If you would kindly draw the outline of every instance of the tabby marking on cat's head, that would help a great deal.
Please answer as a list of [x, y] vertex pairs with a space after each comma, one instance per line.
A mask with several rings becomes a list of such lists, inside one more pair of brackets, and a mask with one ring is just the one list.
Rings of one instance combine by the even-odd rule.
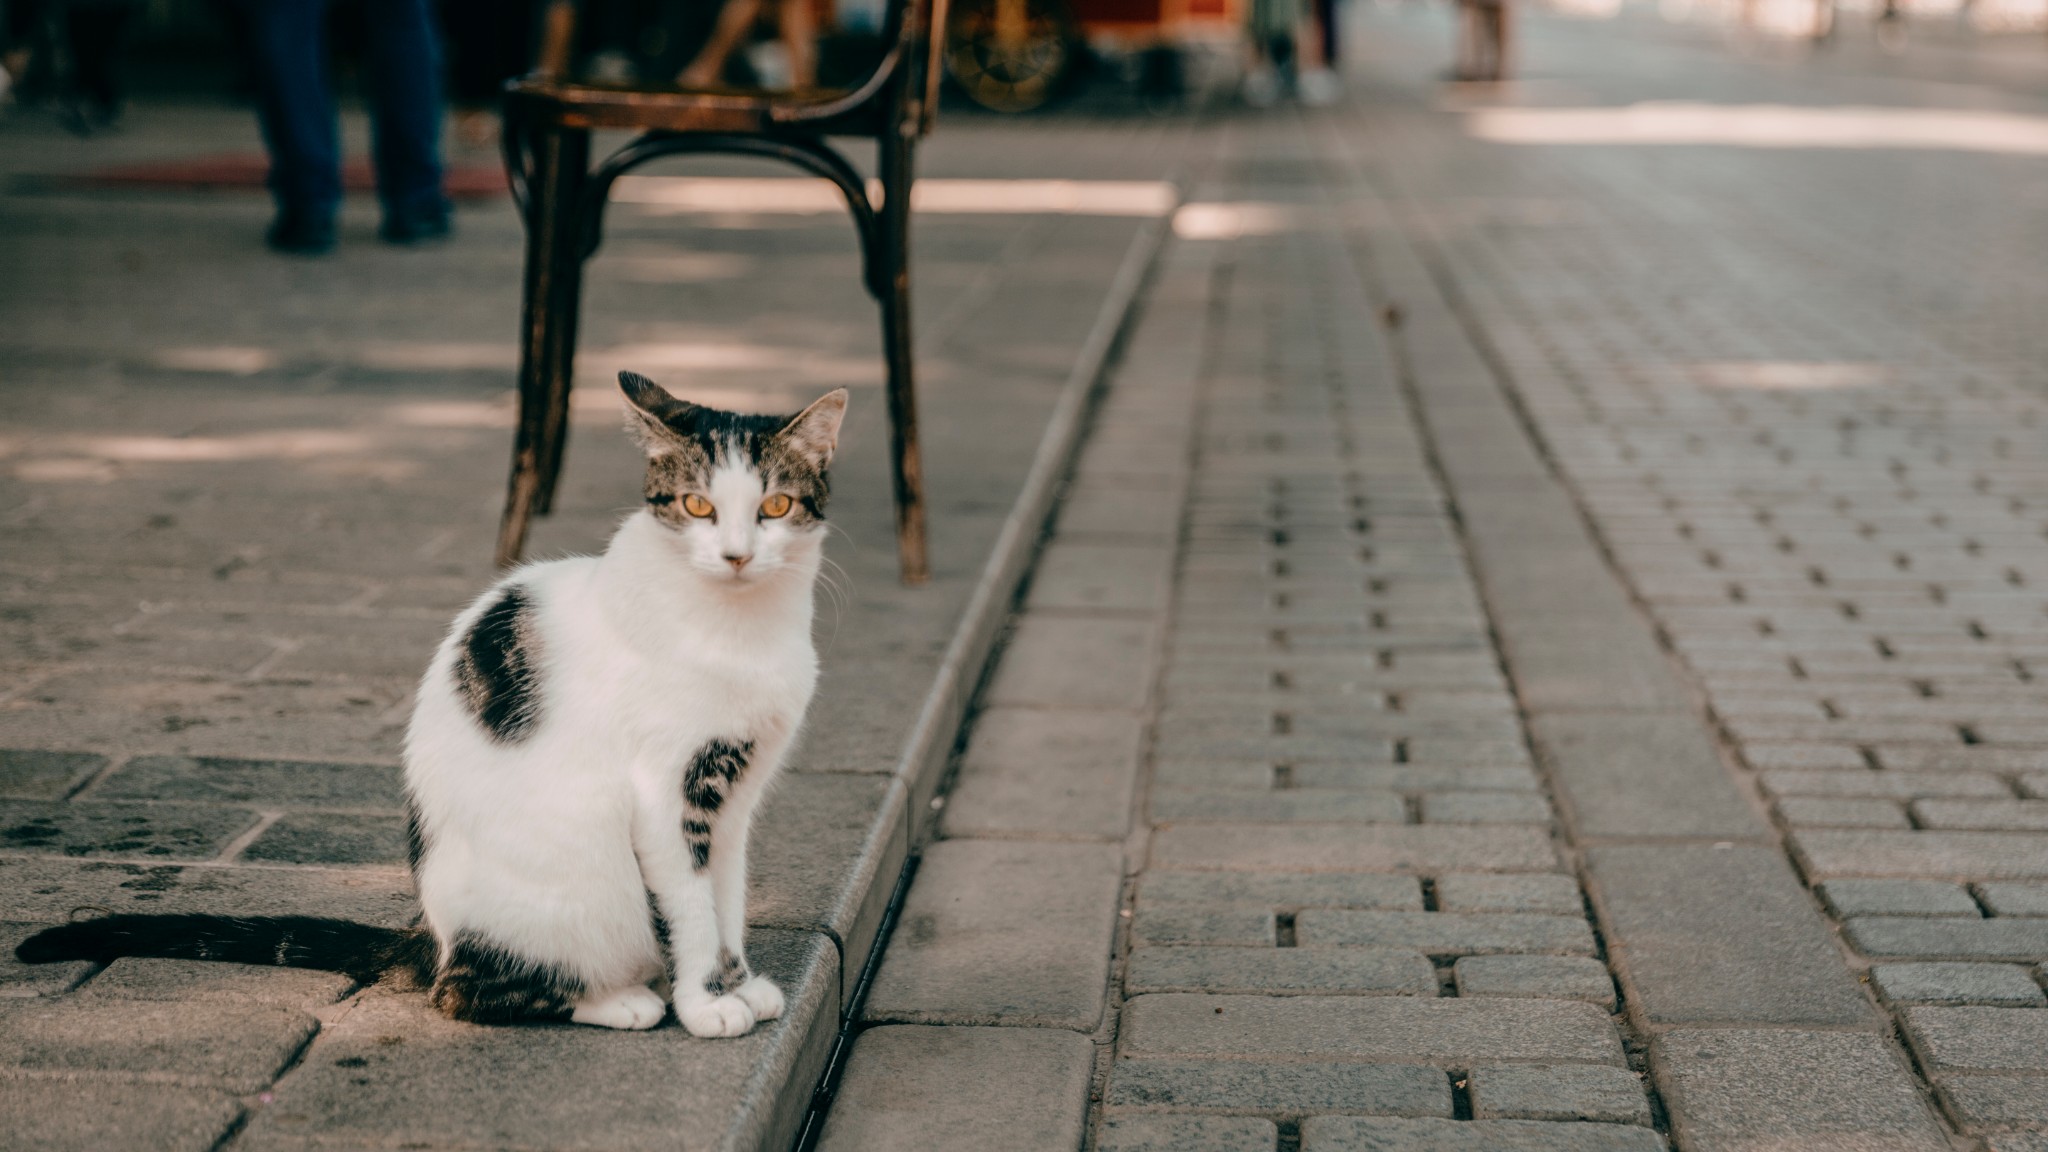
[[829, 484], [827, 474], [849, 398], [844, 388], [829, 393], [795, 416], [737, 414], [681, 401], [638, 373], [620, 372], [620, 383], [628, 401], [628, 426], [650, 458], [643, 491], [650, 515], [677, 533], [692, 567], [711, 579], [747, 584], [776, 574], [820, 548]]

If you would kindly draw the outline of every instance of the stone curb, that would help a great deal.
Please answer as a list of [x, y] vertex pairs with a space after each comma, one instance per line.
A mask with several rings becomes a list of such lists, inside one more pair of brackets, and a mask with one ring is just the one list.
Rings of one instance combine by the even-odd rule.
[[[886, 883], [896, 891], [894, 899], [865, 899], [851, 938], [871, 940], [870, 949], [847, 990], [830, 1058], [814, 1085], [783, 1084], [770, 1105], [775, 1120], [761, 1148], [809, 1148], [817, 1139], [831, 1095], [851, 1050], [852, 1035], [845, 1022], [854, 1019], [887, 939], [879, 930], [908, 886], [900, 883], [910, 849], [953, 753], [955, 742], [1018, 593], [1040, 549], [1060, 488], [1079, 450], [1095, 400], [1127, 333], [1171, 226], [1171, 209], [1143, 226], [1133, 238], [1094, 323], [1066, 379], [1017, 498], [999, 531], [892, 774], [907, 792], [908, 838], [886, 836], [877, 841], [892, 858], [875, 869], [871, 897]], [[894, 806], [885, 806], [877, 825], [889, 821]]]

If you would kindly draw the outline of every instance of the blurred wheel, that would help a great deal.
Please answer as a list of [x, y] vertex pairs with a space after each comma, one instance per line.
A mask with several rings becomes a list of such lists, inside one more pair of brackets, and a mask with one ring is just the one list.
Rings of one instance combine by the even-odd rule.
[[1083, 47], [1078, 27], [1063, 0], [953, 0], [949, 21], [946, 52], [947, 70], [970, 100], [997, 112], [1016, 113], [1037, 109], [1057, 97], [1075, 72]]

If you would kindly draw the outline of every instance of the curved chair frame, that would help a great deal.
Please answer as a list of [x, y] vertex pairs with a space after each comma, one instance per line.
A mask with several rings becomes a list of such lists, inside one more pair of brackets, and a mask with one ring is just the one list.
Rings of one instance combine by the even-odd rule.
[[[554, 0], [539, 70], [507, 86], [502, 139], [507, 174], [527, 232], [519, 394], [520, 416], [496, 556], [501, 567], [520, 559], [532, 515], [549, 512], [563, 461], [584, 264], [601, 246], [604, 213], [617, 177], [658, 158], [725, 153], [779, 160], [834, 183], [843, 196], [859, 237], [865, 288], [881, 305], [899, 554], [904, 583], [921, 584], [929, 578], [921, 461], [918, 441], [909, 304], [908, 230], [915, 141], [930, 128], [938, 80], [936, 27], [943, 27], [945, 0], [894, 0], [887, 35], [888, 48], [877, 70], [858, 88], [844, 93], [768, 94], [603, 87], [560, 81], [575, 23], [574, 0]], [[876, 206], [858, 170], [826, 141], [835, 134], [875, 138], [883, 202]], [[597, 128], [642, 128], [642, 134], [591, 168], [591, 132]]]

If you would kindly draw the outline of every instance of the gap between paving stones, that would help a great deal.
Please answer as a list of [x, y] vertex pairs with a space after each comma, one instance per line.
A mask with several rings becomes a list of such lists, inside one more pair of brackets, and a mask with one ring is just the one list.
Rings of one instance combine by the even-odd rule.
[[[1346, 135], [1327, 124], [1324, 133], [1363, 200], [1353, 221], [1354, 243], [1377, 291], [1421, 422], [1470, 540], [1507, 658], [1565, 817], [1565, 830], [1626, 992], [1630, 1019], [1650, 1042], [1648, 1055], [1680, 1152], [1755, 1146], [1747, 1142], [1800, 1130], [1818, 1147], [1941, 1148], [1949, 1142], [1917, 1054], [1848, 977], [1857, 964], [1793, 864], [1790, 849], [1751, 780], [1732, 769], [1716, 727], [1700, 712], [1701, 692], [1679, 667], [1642, 597], [1623, 574], [1584, 502], [1564, 477], [1444, 261], [1432, 222], [1408, 206], [1395, 165], [1366, 165]], [[1507, 570], [1519, 554], [1615, 591], [1604, 604], [1566, 597], [1566, 610], [1596, 627], [1602, 646], [1546, 635], [1538, 615], [1555, 605]], [[1725, 1077], [1712, 1061], [1717, 1035], [1762, 1066], [1803, 1069], [1817, 1090], [1812, 1099], [1791, 1100], [1771, 1074]], [[1749, 954], [1696, 955], [1703, 923], [1719, 938], [1766, 942]], [[1855, 1076], [1820, 1054], [1843, 1042], [1876, 1045], [1855, 1055]], [[1597, 649], [1617, 640], [1626, 654], [1618, 678], [1597, 667]], [[1676, 742], [1693, 771], [1674, 774], [1659, 752]], [[1635, 739], [1610, 740], [1612, 727], [1645, 726]], [[1711, 977], [1732, 964], [1749, 987]], [[1554, 491], [1564, 499], [1529, 498], [1530, 489]], [[1565, 684], [1544, 683], [1563, 668]]]

